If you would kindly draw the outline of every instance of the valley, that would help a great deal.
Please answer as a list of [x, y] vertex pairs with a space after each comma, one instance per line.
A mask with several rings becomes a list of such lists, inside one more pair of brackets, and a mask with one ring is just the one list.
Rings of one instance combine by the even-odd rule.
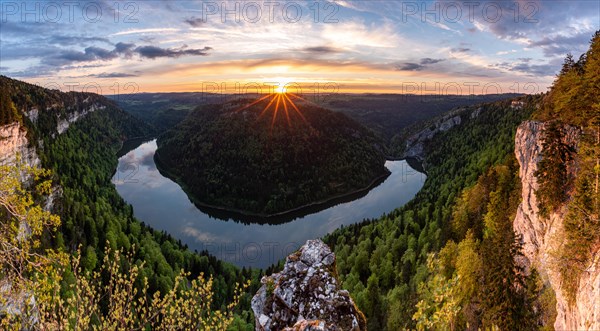
[[591, 0], [449, 2], [437, 0], [417, 2], [374, 0], [256, 1], [93, 1], [0, 1], [0, 331], [145, 330], [220, 331], [443, 331], [517, 330], [522, 331], [600, 330], [600, 2]]
[[265, 268], [277, 263], [287, 255], [298, 248], [308, 239], [321, 237], [342, 226], [347, 226], [368, 219], [374, 219], [408, 202], [419, 190], [426, 179], [425, 175], [414, 170], [404, 161], [389, 161], [385, 164], [391, 173], [385, 180], [366, 191], [355, 194], [312, 209], [303, 209], [296, 213], [267, 218], [254, 217], [195, 205], [177, 183], [162, 175], [153, 162], [153, 157], [157, 142], [151, 141], [143, 144], [121, 157], [113, 180], [120, 195], [133, 207], [134, 215], [140, 220], [155, 229], [169, 233], [180, 240], [192, 250], [205, 251], [221, 260], [230, 262], [239, 266]]

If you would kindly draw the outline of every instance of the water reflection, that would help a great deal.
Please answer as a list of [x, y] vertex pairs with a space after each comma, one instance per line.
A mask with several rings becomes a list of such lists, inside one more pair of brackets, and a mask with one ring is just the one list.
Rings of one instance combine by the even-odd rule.
[[239, 220], [235, 215], [219, 214], [203, 209], [198, 209], [176, 183], [161, 175], [154, 163], [153, 155], [157, 147], [155, 140], [143, 144], [121, 157], [113, 181], [122, 197], [133, 206], [136, 217], [157, 230], [163, 230], [180, 240], [191, 248], [199, 251], [206, 250], [218, 258], [229, 261], [240, 266], [265, 267], [274, 263], [294, 251], [307, 240], [323, 236], [342, 226], [359, 222], [366, 218], [376, 218], [408, 202], [422, 187], [425, 176], [412, 168], [404, 161], [387, 161], [386, 166], [392, 174], [381, 184], [351, 201], [344, 201], [321, 211], [300, 217], [282, 224], [249, 224], [242, 222], [227, 222], [222, 219]]

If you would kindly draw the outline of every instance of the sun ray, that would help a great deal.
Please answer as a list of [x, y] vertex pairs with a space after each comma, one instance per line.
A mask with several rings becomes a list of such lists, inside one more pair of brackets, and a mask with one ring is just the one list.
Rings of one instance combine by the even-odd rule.
[[239, 108], [235, 111], [241, 111], [251, 107], [269, 98], [271, 98], [256, 119], [259, 119], [272, 109], [271, 130], [274, 128], [280, 109], [285, 113], [286, 122], [290, 128], [292, 124], [292, 120], [290, 106], [296, 114], [299, 115], [303, 122], [308, 123], [303, 113], [290, 97], [302, 100], [314, 104], [314, 103], [296, 94], [290, 92], [286, 89], [282, 89], [260, 97], [246, 105]]
[[268, 94], [264, 96], [263, 97], [258, 99], [251, 103], [235, 111], [238, 112], [244, 110], [264, 100], [270, 96], [272, 96]]
[[273, 103], [275, 100], [276, 99], [274, 94], [270, 94], [269, 96], [273, 96], [272, 100], [269, 103], [263, 110], [259, 115], [258, 118], [262, 117], [267, 111]]
[[285, 98], [282, 98], [284, 109], [288, 125], [289, 126], [291, 126], [290, 116], [289, 115], [287, 103]]
[[314, 102], [304, 98], [296, 94], [292, 93], [286, 93], [293, 97], [297, 98], [308, 103], [312, 104], [312, 105], [320, 107], [321, 106]]
[[279, 109], [280, 102], [282, 97], [280, 96], [283, 94], [278, 94], [277, 97], [277, 101], [274, 112], [271, 125], [271, 128], [273, 128], [276, 120]]
[[289, 97], [287, 94], [284, 94], [284, 96], [290, 103], [293, 109], [295, 110], [305, 123], [307, 123], [307, 121], [303, 114], [301, 112], [294, 103]]

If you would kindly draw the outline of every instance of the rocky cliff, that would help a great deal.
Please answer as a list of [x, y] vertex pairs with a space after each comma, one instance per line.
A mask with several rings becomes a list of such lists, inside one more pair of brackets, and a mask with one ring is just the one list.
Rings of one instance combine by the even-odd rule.
[[340, 290], [335, 264], [335, 254], [320, 240], [309, 240], [299, 251], [288, 256], [283, 270], [279, 273], [263, 277], [262, 286], [252, 300], [252, 306], [256, 319], [256, 331], [281, 330], [295, 330], [299, 331], [318, 330], [361, 331], [366, 329], [366, 320], [364, 316], [356, 306], [346, 290]]
[[424, 150], [426, 143], [432, 140], [439, 133], [447, 131], [456, 126], [461, 125], [464, 121], [462, 120], [471, 120], [476, 118], [484, 111], [483, 107], [478, 106], [466, 107], [457, 108], [436, 119], [429, 123], [427, 127], [422, 129], [406, 138], [403, 155], [402, 158], [411, 158], [423, 163], [425, 150]]
[[404, 158], [414, 158], [422, 162], [424, 157], [424, 144], [433, 138], [437, 133], [446, 131], [455, 126], [461, 124], [461, 118], [459, 114], [455, 112], [451, 113], [437, 120], [430, 126], [409, 137], [406, 141], [405, 151], [403, 157]]
[[[27, 132], [27, 128], [19, 122], [15, 122], [0, 127], [0, 165], [15, 163], [17, 155], [20, 155], [22, 161], [29, 166], [40, 166], [41, 162], [36, 151], [37, 147], [37, 142], [28, 140]], [[66, 114], [57, 113], [57, 119], [56, 131], [59, 135], [64, 133], [71, 125], [89, 114], [97, 110], [107, 108], [103, 105], [98, 103], [91, 103], [86, 98], [81, 105], [77, 105], [81, 110], [72, 110]], [[34, 126], [38, 123], [39, 113], [38, 107], [30, 107], [21, 111], [31, 122]], [[49, 111], [56, 111], [62, 108], [66, 108], [65, 104], [56, 104], [46, 110]]]
[[0, 165], [11, 164], [15, 162], [19, 153], [22, 161], [31, 166], [37, 166], [41, 163], [36, 151], [35, 147], [30, 144], [27, 137], [27, 130], [18, 122], [14, 122], [14, 123], [0, 127]]
[[[57, 130], [58, 134], [62, 134], [68, 129], [70, 125], [76, 122], [90, 113], [100, 109], [105, 109], [107, 106], [96, 104], [91, 104], [82, 110], [73, 112], [60, 119], [57, 126]], [[88, 103], [88, 100], [84, 101]]]
[[[593, 263], [582, 274], [576, 296], [576, 302], [573, 306], [569, 306], [566, 295], [562, 289], [559, 268], [560, 263], [558, 252], [560, 252], [564, 243], [564, 228], [563, 221], [567, 211], [567, 207], [563, 206], [546, 218], [540, 216], [535, 192], [539, 187], [535, 174], [541, 157], [544, 123], [532, 121], [527, 121], [520, 125], [516, 132], [515, 145], [515, 153], [520, 166], [520, 176], [522, 184], [522, 201], [518, 208], [516, 217], [513, 224], [515, 231], [522, 236], [525, 259], [524, 264], [528, 267], [535, 267], [542, 275], [544, 279], [553, 289], [556, 295], [557, 307], [557, 316], [554, 326], [555, 330], [595, 330], [600, 329], [600, 270], [597, 257], [592, 258]], [[567, 125], [564, 129], [565, 134], [563, 142], [576, 150], [578, 143], [580, 132], [578, 128]], [[569, 175], [574, 176], [577, 168], [575, 164], [567, 164]]]

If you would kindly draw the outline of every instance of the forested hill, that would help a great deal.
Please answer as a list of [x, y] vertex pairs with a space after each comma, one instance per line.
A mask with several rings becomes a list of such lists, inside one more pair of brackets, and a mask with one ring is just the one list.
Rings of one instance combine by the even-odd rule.
[[[44, 168], [52, 170], [54, 177], [53, 182], [56, 186], [53, 209], [61, 218], [61, 225], [55, 236], [46, 237], [42, 246], [62, 249], [73, 254], [80, 246], [82, 251], [81, 266], [88, 271], [97, 270], [103, 262], [106, 243], [114, 250], [133, 251], [133, 261], [140, 265], [144, 262], [140, 275], [147, 277], [151, 294], [158, 290], [164, 293], [173, 286], [175, 277], [183, 269], [190, 272], [193, 278], [201, 273], [214, 277], [215, 308], [221, 308], [234, 297], [235, 282], [258, 277], [257, 273], [246, 269], [242, 270], [217, 260], [205, 253], [195, 253], [165, 233], [153, 230], [134, 218], [132, 208], [120, 196], [110, 180], [117, 166], [117, 152], [125, 139], [154, 134], [150, 127], [118, 108], [113, 102], [97, 94], [72, 92], [67, 93], [51, 90], [4, 77], [0, 77], [2, 97], [0, 112], [6, 123], [18, 120], [27, 131], [30, 144], [36, 148]], [[252, 316], [245, 312], [237, 317], [236, 325], [246, 326], [246, 321], [252, 324]], [[249, 298], [243, 297], [239, 311], [249, 311]], [[68, 270], [64, 282], [65, 289], [73, 278]]]
[[276, 95], [259, 100], [243, 99], [219, 105], [212, 105], [201, 107], [188, 116], [184, 121], [158, 139], [158, 149], [155, 157], [162, 170], [179, 181], [197, 203], [266, 216], [321, 202], [337, 196], [365, 189], [389, 173], [384, 167], [385, 159], [382, 145], [372, 132], [344, 115], [296, 100], [297, 105], [285, 100], [286, 96]]
[[[381, 219], [351, 226], [338, 230], [326, 237], [326, 242], [335, 248], [339, 272], [344, 288], [348, 289], [360, 308], [367, 316], [369, 330], [433, 329], [446, 330], [497, 326], [501, 329], [533, 329], [540, 319], [525, 314], [532, 311], [538, 294], [526, 299], [526, 290], [535, 280], [521, 278], [520, 272], [514, 265], [514, 257], [518, 253], [512, 228], [512, 217], [517, 205], [509, 198], [516, 185], [514, 152], [514, 137], [517, 126], [524, 120], [529, 118], [541, 101], [541, 96], [519, 97], [524, 103], [522, 107], [511, 107], [511, 99], [471, 107], [462, 114], [462, 123], [445, 132], [438, 133], [425, 147], [425, 161], [428, 165], [428, 177], [422, 189], [411, 202]], [[508, 279], [516, 285], [498, 284], [503, 279]]]
[[340, 94], [325, 95], [319, 100], [319, 104], [325, 108], [344, 113], [366, 127], [372, 130], [383, 139], [388, 148], [388, 153], [394, 157], [398, 157], [402, 154], [405, 141], [413, 131], [414, 127], [428, 122], [433, 118], [441, 116], [456, 108], [514, 98], [521, 96], [521, 94], [508, 93], [502, 94], [465, 95], [437, 94]]
[[[410, 203], [382, 218], [338, 230], [327, 237], [326, 242], [335, 247], [340, 278], [367, 317], [369, 330], [395, 330], [408, 329], [431, 330], [494, 329], [507, 330], [554, 330], [553, 325], [568, 329], [585, 329], [597, 322], [589, 314], [599, 309], [592, 283], [597, 279], [597, 261], [594, 257], [600, 239], [598, 226], [600, 162], [600, 31], [594, 35], [589, 50], [577, 60], [568, 56], [549, 93], [543, 95], [520, 97], [515, 99], [485, 104], [462, 115], [461, 124], [437, 135], [423, 147], [428, 176], [423, 188]], [[532, 191], [523, 191], [522, 185], [534, 186], [538, 204], [528, 207], [540, 215], [520, 221], [530, 235], [536, 232], [535, 242], [540, 248], [541, 263], [534, 262], [524, 270], [523, 244], [531, 244], [513, 230], [522, 199], [532, 199]], [[515, 132], [522, 122], [534, 118], [537, 122], [528, 121], [524, 127], [542, 127], [544, 133], [534, 135], [521, 130], [520, 152], [536, 156], [531, 164], [519, 165], [515, 156]], [[535, 179], [518, 177], [524, 167], [537, 167]], [[548, 282], [549, 273], [559, 276]]]
[[149, 126], [120, 110], [114, 102], [100, 95], [93, 93], [70, 92], [64, 93], [58, 90], [48, 89], [9, 78], [4, 76], [0, 76], [0, 94], [2, 98], [2, 103], [0, 115], [0, 125], [8, 124], [16, 120], [20, 121], [34, 134], [41, 139], [51, 138], [65, 131], [73, 123], [98, 109], [111, 113], [121, 132], [117, 140], [148, 135], [153, 132]]

